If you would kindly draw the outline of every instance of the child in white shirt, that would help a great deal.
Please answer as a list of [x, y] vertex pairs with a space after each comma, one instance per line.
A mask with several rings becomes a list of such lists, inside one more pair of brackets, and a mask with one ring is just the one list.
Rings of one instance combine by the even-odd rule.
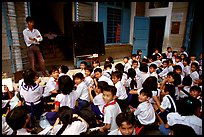
[[83, 75], [85, 78], [85, 69], [87, 65], [87, 62], [86, 61], [82, 61], [80, 64], [80, 71]]
[[100, 81], [104, 81], [108, 83], [109, 85], [113, 85], [113, 83], [111, 79], [107, 77], [102, 75], [102, 69], [100, 68], [96, 68], [94, 71], [95, 78], [97, 78], [99, 82]]
[[155, 64], [151, 64], [149, 67], [150, 76], [155, 76], [157, 79], [158, 81], [158, 74], [156, 72], [157, 66]]
[[196, 62], [192, 62], [194, 63], [191, 63], [191, 71], [190, 78], [191, 76], [193, 83], [192, 81], [192, 85], [197, 85], [196, 82], [198, 79], [199, 81], [199, 76], [198, 69], [199, 71], [199, 66]]
[[87, 86], [88, 87], [93, 86], [94, 82], [92, 76], [91, 78], [91, 74], [93, 70], [94, 69], [90, 66], [87, 66], [85, 69], [85, 77], [84, 81]]
[[112, 71], [113, 71], [112, 68], [112, 64], [109, 62], [105, 62], [104, 65], [104, 72], [103, 70], [102, 75], [107, 77], [111, 79]]
[[128, 72], [128, 69], [131, 68], [131, 64], [127, 61], [129, 61], [129, 58], [128, 57], [124, 57], [123, 59], [124, 65], [124, 72]]
[[65, 65], [61, 65], [59, 68], [59, 77], [64, 75], [68, 75], [67, 74], [69, 70], [69, 68]]
[[104, 114], [104, 119], [103, 123], [106, 125], [100, 127], [99, 130], [101, 132], [110, 132], [118, 128], [118, 127], [116, 123], [116, 118], [119, 113], [121, 113], [121, 111], [120, 107], [115, 99], [116, 99], [116, 94], [117, 90], [114, 86], [106, 85], [108, 86], [104, 87], [103, 96], [103, 98], [106, 104], [104, 106], [102, 110], [102, 111]]
[[78, 112], [79, 111], [83, 108], [88, 107], [90, 104], [90, 95], [89, 97], [88, 89], [84, 81], [84, 78], [83, 74], [79, 72], [80, 73], [76, 73], [74, 76], [74, 82], [76, 85], [76, 90], [74, 91], [77, 95], [78, 100], [77, 98], [78, 105], [77, 108]]

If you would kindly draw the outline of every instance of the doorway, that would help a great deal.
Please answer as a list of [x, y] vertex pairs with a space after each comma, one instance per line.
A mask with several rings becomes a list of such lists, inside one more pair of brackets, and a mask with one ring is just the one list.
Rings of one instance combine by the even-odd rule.
[[164, 37], [164, 33], [166, 20], [166, 16], [162, 17], [150, 17], [150, 24], [149, 37], [148, 52], [148, 57], [150, 57], [154, 51], [155, 48], [159, 49], [160, 54], [162, 50], [163, 41]]

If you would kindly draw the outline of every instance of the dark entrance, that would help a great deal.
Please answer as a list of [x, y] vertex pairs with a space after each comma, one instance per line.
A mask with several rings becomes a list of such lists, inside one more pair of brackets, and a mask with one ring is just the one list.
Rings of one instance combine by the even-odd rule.
[[150, 57], [154, 51], [155, 48], [158, 48], [161, 53], [162, 49], [164, 35], [164, 31], [165, 27], [166, 17], [150, 17], [150, 25], [149, 38], [148, 53], [148, 57]]

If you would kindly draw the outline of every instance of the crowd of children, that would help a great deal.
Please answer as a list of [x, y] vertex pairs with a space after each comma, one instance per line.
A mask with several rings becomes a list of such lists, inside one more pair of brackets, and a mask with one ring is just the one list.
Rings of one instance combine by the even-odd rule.
[[[198, 61], [195, 55], [188, 54], [185, 47], [182, 46], [179, 51], [172, 51], [170, 46], [165, 53], [159, 53], [158, 49], [148, 58], [142, 58], [142, 51], [138, 50], [136, 54], [133, 53], [130, 60], [128, 56], [123, 58], [124, 63], [119, 63], [115, 64], [112, 57], [107, 57], [105, 61], [103, 69], [100, 66], [100, 60], [94, 60], [90, 66], [85, 61], [81, 62], [79, 71], [72, 76], [67, 75], [69, 70], [68, 66], [62, 65], [58, 67], [53, 66], [49, 72], [50, 76], [49, 80], [42, 86], [41, 81], [36, 72], [31, 69], [23, 71], [23, 78], [18, 82], [18, 90], [11, 92], [5, 84], [3, 93], [2, 91], [2, 134], [7, 135], [15, 134], [16, 135], [28, 135], [32, 134], [47, 135], [89, 135], [135, 135], [144, 134], [148, 126], [155, 126], [163, 135], [180, 134], [180, 130], [188, 129], [189, 135], [197, 134], [202, 136], [202, 53], [200, 53], [200, 58]], [[46, 119], [49, 123], [40, 133], [36, 133], [36, 121], [42, 120], [42, 116], [46, 116]]]

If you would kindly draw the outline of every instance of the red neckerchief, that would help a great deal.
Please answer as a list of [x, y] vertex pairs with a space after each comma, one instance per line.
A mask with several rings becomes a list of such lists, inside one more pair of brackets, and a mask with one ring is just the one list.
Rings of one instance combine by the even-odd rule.
[[116, 102], [116, 100], [115, 100], [111, 102], [106, 104], [103, 106], [102, 113], [104, 113], [104, 111], [105, 107], [106, 107], [110, 105], [114, 105]]
[[58, 87], [58, 80], [55, 79], [54, 81]]

